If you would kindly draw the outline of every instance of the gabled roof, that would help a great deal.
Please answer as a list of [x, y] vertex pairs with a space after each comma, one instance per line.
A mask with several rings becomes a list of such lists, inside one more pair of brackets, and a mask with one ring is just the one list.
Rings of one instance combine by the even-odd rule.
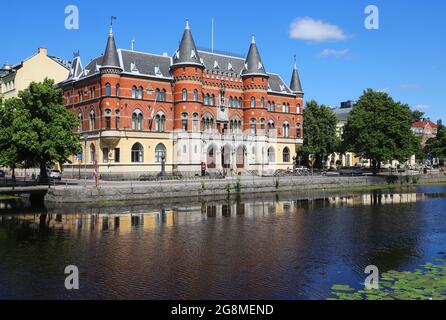
[[175, 53], [172, 58], [173, 62], [172, 66], [187, 65], [196, 65], [203, 66], [200, 59], [189, 25], [189, 21], [187, 19], [185, 29], [178, 49]]
[[430, 127], [434, 129], [439, 128], [437, 127], [439, 126], [430, 120], [426, 120], [424, 121], [419, 121], [415, 122], [412, 124], [412, 128], [424, 128], [429, 125]]
[[245, 61], [244, 68], [242, 72], [242, 76], [250, 76], [255, 75], [268, 76], [266, 72], [255, 41], [254, 35], [252, 35], [252, 39], [251, 43], [246, 60]]

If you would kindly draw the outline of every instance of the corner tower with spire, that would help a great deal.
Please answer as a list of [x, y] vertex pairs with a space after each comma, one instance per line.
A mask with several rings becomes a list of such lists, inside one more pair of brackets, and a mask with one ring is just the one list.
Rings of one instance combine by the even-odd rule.
[[241, 75], [243, 84], [244, 96], [243, 102], [244, 114], [246, 121], [244, 123], [244, 129], [246, 130], [253, 129], [253, 122], [255, 121], [257, 131], [261, 130], [261, 125], [260, 120], [263, 118], [264, 110], [267, 106], [266, 105], [268, 86], [268, 82], [269, 76], [265, 69], [258, 49], [256, 43], [254, 34], [252, 34], [251, 42]]
[[302, 98], [304, 94], [301, 83], [298, 71], [297, 65], [296, 56], [294, 56], [294, 66], [291, 78], [290, 88], [294, 94], [295, 94], [299, 97]]
[[201, 119], [202, 93], [203, 87], [202, 80], [205, 67], [201, 60], [193, 38], [188, 19], [187, 21], [179, 47], [172, 57], [171, 73], [174, 81], [174, 129], [182, 129], [189, 132], [193, 130], [192, 126], [193, 116], [197, 116]]

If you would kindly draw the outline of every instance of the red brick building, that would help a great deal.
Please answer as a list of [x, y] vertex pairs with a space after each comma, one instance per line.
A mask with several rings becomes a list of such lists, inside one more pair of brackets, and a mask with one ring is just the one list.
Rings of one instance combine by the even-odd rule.
[[64, 91], [67, 108], [77, 115], [81, 121], [80, 130], [83, 144], [82, 164], [90, 164], [97, 160], [103, 173], [135, 173], [159, 171], [161, 161], [165, 161], [167, 171], [195, 173], [200, 171], [201, 164], [205, 163], [209, 171], [218, 170], [234, 173], [242, 173], [247, 170], [263, 170], [267, 168], [292, 168], [292, 159], [303, 140], [303, 92], [296, 64], [293, 69], [289, 87], [278, 74], [267, 73], [253, 35], [246, 59], [237, 56], [197, 50], [188, 21], [178, 49], [172, 56], [137, 52], [117, 48], [111, 27], [104, 55], [94, 58], [85, 68], [78, 53], [74, 58], [68, 79], [60, 84]]
[[434, 138], [437, 136], [438, 125], [427, 119], [428, 120], [419, 121], [412, 124], [412, 130], [415, 135], [422, 137], [422, 146], [424, 147], [429, 139]]

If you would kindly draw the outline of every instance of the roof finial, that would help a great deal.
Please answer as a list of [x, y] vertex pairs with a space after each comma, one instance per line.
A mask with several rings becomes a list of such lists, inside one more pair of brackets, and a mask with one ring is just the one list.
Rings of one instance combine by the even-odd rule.
[[253, 32], [252, 34], [252, 38], [251, 43], [253, 44], [257, 43], [255, 41], [255, 36]]
[[186, 25], [185, 29], [188, 30], [190, 30], [189, 21], [189, 19], [186, 19]]
[[294, 69], [297, 70], [297, 57], [295, 53], [294, 56]]
[[110, 26], [109, 35], [112, 35], [113, 34], [113, 30], [112, 28], [114, 19], [115, 20], [117, 20], [117, 17], [115, 16], [111, 16], [110, 22]]

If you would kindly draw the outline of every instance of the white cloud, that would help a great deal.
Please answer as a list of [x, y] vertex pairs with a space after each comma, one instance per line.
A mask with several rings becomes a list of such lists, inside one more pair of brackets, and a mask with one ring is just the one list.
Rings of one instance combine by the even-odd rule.
[[310, 41], [318, 42], [335, 41], [341, 41], [347, 39], [347, 36], [339, 26], [331, 24], [325, 23], [320, 20], [315, 20], [306, 16], [305, 18], [299, 18], [293, 21], [290, 26], [290, 38], [294, 39]]
[[376, 90], [377, 92], [384, 93], [389, 93], [390, 92], [390, 88], [386, 87], [388, 88], [383, 88]]
[[349, 49], [336, 50], [334, 49], [324, 49], [319, 55], [320, 57], [337, 56], [337, 57], [344, 56], [349, 52]]
[[413, 109], [416, 110], [423, 111], [421, 110], [426, 110], [430, 108], [430, 105], [424, 104], [417, 104], [419, 105], [415, 105]]
[[420, 86], [416, 84], [410, 83], [403, 83], [405, 84], [400, 84], [399, 87], [400, 90], [416, 90], [420, 88]]

